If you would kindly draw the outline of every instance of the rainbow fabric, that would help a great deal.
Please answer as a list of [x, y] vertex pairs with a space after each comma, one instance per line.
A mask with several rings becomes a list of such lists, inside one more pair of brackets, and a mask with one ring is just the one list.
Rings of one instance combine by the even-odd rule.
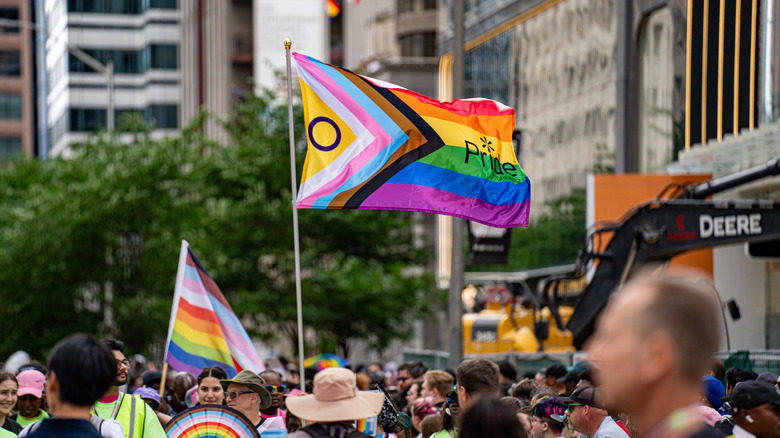
[[341, 6], [339, 3], [334, 0], [326, 0], [326, 12], [327, 14], [331, 19], [337, 17], [341, 12]]
[[298, 208], [400, 210], [451, 215], [502, 228], [528, 226], [530, 202], [530, 183], [515, 157], [512, 141], [515, 118], [514, 110], [495, 101], [484, 99], [457, 100], [443, 103], [392, 84], [361, 76], [294, 52], [301, 85], [309, 146], [296, 203]]
[[308, 368], [311, 367], [315, 367], [319, 371], [331, 367], [345, 367], [349, 366], [349, 361], [333, 353], [325, 353], [307, 358], [304, 362], [304, 367]]
[[188, 242], [182, 240], [182, 243], [165, 355], [165, 361], [176, 371], [189, 373], [196, 377], [205, 366], [222, 366], [230, 379], [243, 369], [259, 372], [265, 368], [244, 328], [220, 290], [190, 248]]

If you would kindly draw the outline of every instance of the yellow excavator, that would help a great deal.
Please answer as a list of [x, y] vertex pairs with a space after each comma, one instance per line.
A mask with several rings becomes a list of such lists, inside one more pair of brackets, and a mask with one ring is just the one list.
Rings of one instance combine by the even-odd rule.
[[[660, 266], [669, 262], [672, 257], [690, 250], [739, 243], [748, 243], [750, 252], [766, 257], [780, 257], [780, 200], [758, 200], [754, 199], [712, 200], [710, 196], [765, 177], [780, 174], [780, 160], [774, 159], [763, 165], [721, 178], [677, 188], [678, 192], [663, 199], [655, 199], [632, 208], [619, 221], [602, 223], [588, 230], [585, 244], [572, 271], [548, 277], [541, 282], [539, 294], [534, 294], [525, 282], [507, 283], [505, 292], [488, 297], [486, 309], [462, 316], [464, 355], [497, 355], [509, 353], [564, 352], [581, 348], [593, 332], [595, 321], [610, 297], [630, 276], [635, 267], [651, 264]], [[593, 240], [602, 233], [614, 233], [603, 250], [597, 250]], [[561, 303], [573, 303], [574, 307]]]

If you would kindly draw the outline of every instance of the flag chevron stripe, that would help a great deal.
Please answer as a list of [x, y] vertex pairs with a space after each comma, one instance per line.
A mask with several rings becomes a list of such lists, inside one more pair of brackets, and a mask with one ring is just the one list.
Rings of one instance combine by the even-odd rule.
[[[324, 209], [329, 201], [320, 200], [326, 193], [345, 190], [351, 187], [349, 182], [357, 170], [363, 170], [363, 174], [370, 174], [372, 168], [377, 168], [408, 139], [401, 128], [376, 105], [373, 100], [355, 85], [332, 67], [326, 72], [301, 70], [300, 76], [307, 85], [357, 133], [364, 132], [376, 136], [372, 142], [351, 145], [337, 158], [316, 175], [306, 178], [298, 200], [310, 205], [315, 205]], [[354, 110], [353, 114], [360, 125], [350, 123], [345, 113], [349, 111], [343, 106], [349, 102]], [[337, 178], [330, 178], [332, 173], [338, 173]], [[333, 95], [334, 90], [338, 92], [339, 96]], [[371, 119], [373, 117], [379, 118], [378, 122]]]
[[414, 162], [434, 152], [444, 146], [444, 142], [438, 134], [420, 115], [415, 112], [390, 90], [366, 82], [376, 89], [390, 103], [408, 118], [427, 141], [419, 147], [409, 151], [388, 164], [360, 187], [344, 204], [344, 208], [357, 208], [377, 189], [405, 167]]
[[[316, 163], [317, 175], [308, 175], [306, 163], [297, 202], [297, 208], [408, 210], [452, 215], [503, 228], [529, 225], [530, 181], [520, 167], [514, 154], [513, 135], [515, 124], [514, 110], [497, 102], [485, 99], [470, 99], [441, 102], [386, 82], [364, 77], [296, 53], [303, 93], [304, 111], [307, 124], [348, 111], [373, 117], [390, 137], [379, 139], [369, 147], [352, 139], [377, 133], [365, 133], [367, 122], [364, 118], [361, 126], [346, 124], [351, 131], [347, 140], [323, 130], [324, 139], [337, 142], [325, 148], [310, 137], [307, 162]], [[340, 156], [332, 155], [334, 151], [342, 151]], [[392, 127], [400, 128], [400, 133], [392, 131]]]
[[177, 278], [165, 360], [174, 370], [190, 372], [196, 376], [205, 366], [221, 366], [231, 378], [239, 371], [248, 369], [259, 372], [265, 369], [249, 337], [219, 288], [205, 270], [187, 242], [183, 241]]

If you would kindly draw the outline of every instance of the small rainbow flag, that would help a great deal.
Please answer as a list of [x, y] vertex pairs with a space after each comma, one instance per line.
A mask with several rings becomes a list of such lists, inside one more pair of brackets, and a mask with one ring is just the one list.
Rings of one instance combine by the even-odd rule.
[[327, 14], [330, 18], [334, 18], [338, 16], [341, 12], [341, 5], [335, 0], [326, 0], [326, 10]]
[[515, 156], [512, 140], [516, 111], [495, 101], [484, 99], [455, 100], [443, 103], [395, 85], [358, 75], [294, 52], [301, 84], [308, 141], [309, 146], [296, 203], [297, 208], [399, 210], [452, 215], [502, 229], [528, 225], [530, 204], [530, 183]]
[[189, 243], [183, 240], [182, 242], [165, 354], [165, 361], [176, 371], [189, 373], [196, 377], [205, 366], [221, 366], [226, 372], [229, 378], [244, 369], [260, 372], [265, 368], [248, 335], [219, 288], [203, 267], [201, 263], [190, 248]]

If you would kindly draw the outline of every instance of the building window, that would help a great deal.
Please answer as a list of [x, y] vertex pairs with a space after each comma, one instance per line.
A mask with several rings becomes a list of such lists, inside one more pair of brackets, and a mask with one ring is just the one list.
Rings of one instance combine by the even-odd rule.
[[0, 76], [20, 76], [21, 72], [20, 52], [16, 51], [0, 51]]
[[[115, 120], [118, 120], [121, 115], [127, 112], [136, 112], [141, 114], [145, 122], [153, 124], [155, 129], [178, 129], [178, 105], [169, 105], [162, 104], [158, 105], [151, 105], [143, 109], [115, 109]], [[106, 127], [106, 110], [101, 108], [97, 109], [93, 108], [74, 108], [70, 110], [70, 132], [95, 132]]]
[[401, 49], [401, 56], [406, 57], [432, 57], [436, 56], [436, 32], [426, 32], [424, 33], [420, 33], [405, 35], [399, 37]]
[[[114, 64], [114, 73], [140, 74], [152, 69], [174, 70], [178, 68], [178, 59], [177, 52], [179, 48], [175, 45], [162, 44], [158, 45], [152, 45], [140, 50], [104, 49], [88, 49], [84, 51], [105, 65], [110, 59]], [[93, 72], [95, 71], [70, 53], [69, 58], [69, 72]]]
[[17, 137], [8, 137], [0, 136], [0, 157], [6, 157], [21, 154], [22, 152], [22, 143], [21, 138]]
[[[7, 20], [12, 20], [19, 21], [19, 8], [7, 8], [3, 7], [5, 8], [0, 8], [0, 19]], [[11, 26], [4, 26], [0, 28], [0, 34], [14, 34], [19, 33], [19, 27]]]
[[129, 14], [141, 14], [150, 8], [161, 9], [177, 9], [177, 0], [67, 0], [68, 12], [85, 13]]
[[11, 119], [18, 120], [22, 118], [21, 100], [21, 96], [16, 94], [0, 94], [0, 119]]
[[166, 9], [177, 9], [177, 0], [150, 0], [149, 8]]
[[174, 70], [178, 68], [178, 61], [177, 46], [174, 44], [166, 45], [161, 44], [149, 46], [151, 53], [151, 69], [163, 69]]
[[411, 12], [417, 12], [425, 10], [431, 10], [436, 9], [437, 5], [437, 0], [398, 0], [398, 13], [401, 14]]

